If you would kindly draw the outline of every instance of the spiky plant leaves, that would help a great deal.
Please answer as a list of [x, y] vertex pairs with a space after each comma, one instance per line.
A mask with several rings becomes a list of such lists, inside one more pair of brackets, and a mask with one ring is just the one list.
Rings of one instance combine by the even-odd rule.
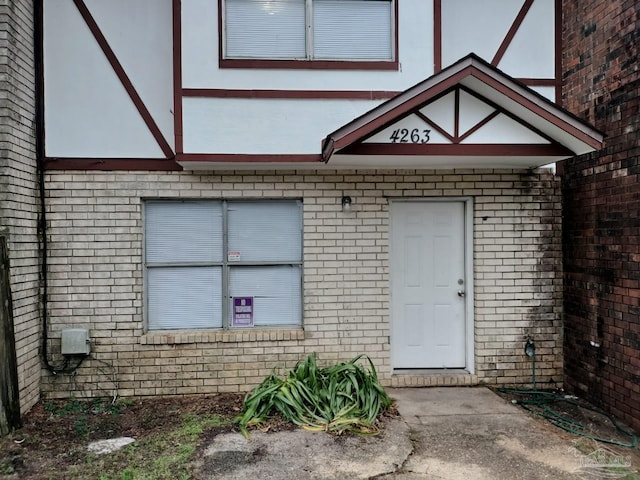
[[[379, 382], [373, 362], [367, 355], [360, 355], [348, 362], [340, 363], [324, 368], [318, 368], [315, 355], [311, 355], [297, 364], [284, 379], [278, 377], [275, 373], [269, 376], [257, 387], [245, 397], [242, 413], [236, 419], [242, 433], [248, 437], [247, 427], [265, 422], [275, 409], [279, 411], [285, 419], [308, 430], [340, 433], [347, 431], [365, 434], [374, 434], [378, 432], [374, 422], [380, 412], [385, 410], [393, 403]], [[363, 358], [368, 360], [369, 370], [357, 362]]]

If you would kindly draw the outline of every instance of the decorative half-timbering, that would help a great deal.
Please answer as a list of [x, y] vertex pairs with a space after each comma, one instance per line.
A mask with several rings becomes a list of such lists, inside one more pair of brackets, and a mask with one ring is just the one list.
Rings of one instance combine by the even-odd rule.
[[390, 164], [399, 167], [459, 167], [474, 168], [502, 166], [531, 168], [594, 150], [602, 143], [602, 134], [477, 57], [472, 54], [352, 121], [326, 137], [323, 150], [323, 158], [327, 163], [333, 154], [353, 165], [369, 165], [372, 158], [394, 155], [408, 158]]
[[[552, 101], [561, 82], [558, 72], [558, 0], [534, 0], [476, 2], [472, 0], [433, 1], [409, 0], [373, 0], [343, 3], [318, 0], [236, 2], [232, 0], [136, 1], [57, 0], [44, 2], [46, 149], [49, 168], [112, 168], [177, 169], [174, 159], [187, 161], [204, 160], [224, 163], [264, 161], [267, 154], [273, 164], [319, 162], [320, 139], [326, 134], [473, 52]], [[297, 53], [269, 40], [271, 21], [298, 31], [299, 14], [306, 9], [319, 25], [307, 25], [317, 35], [306, 39], [306, 44], [326, 45], [322, 53]], [[380, 37], [383, 31], [387, 37], [383, 53], [365, 49], [352, 38]], [[240, 35], [241, 17], [265, 27], [252, 29], [253, 35]], [[349, 19], [367, 15], [370, 32]], [[305, 37], [291, 33], [288, 42], [300, 41], [304, 52]], [[346, 24], [354, 31], [338, 33]], [[332, 43], [321, 43], [333, 32]], [[245, 11], [253, 2], [260, 7]], [[501, 123], [502, 117], [492, 122], [495, 127]], [[146, 160], [122, 162], [117, 159]]]
[[538, 379], [556, 386], [562, 383], [560, 202], [558, 184], [551, 169], [539, 167], [601, 147], [602, 134], [554, 104], [558, 85], [558, 1], [290, 0], [44, 0], [45, 147], [46, 155], [51, 348], [60, 356], [60, 331], [75, 327], [89, 330], [92, 351], [72, 377], [46, 377], [47, 394], [61, 396], [116, 387], [121, 395], [187, 394], [247, 390], [275, 367], [288, 367], [310, 352], [327, 362], [366, 352], [377, 365], [382, 381], [387, 385], [524, 384], [530, 380], [530, 360], [522, 354], [525, 339], [538, 339]]

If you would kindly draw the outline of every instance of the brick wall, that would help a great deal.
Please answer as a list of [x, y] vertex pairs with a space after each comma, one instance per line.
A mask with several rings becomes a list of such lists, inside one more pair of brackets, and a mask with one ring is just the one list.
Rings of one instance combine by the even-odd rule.
[[563, 1], [564, 14], [563, 37], [564, 46], [563, 63], [564, 79], [563, 98], [564, 106], [606, 133], [605, 147], [602, 151], [565, 162], [563, 180], [564, 230], [566, 388], [606, 408], [619, 418], [640, 430], [640, 252], [640, 164], [640, 70], [637, 65], [640, 54], [640, 3], [631, 1]]
[[0, 218], [0, 228], [9, 238], [12, 295], [14, 310], [14, 325], [18, 363], [21, 412], [25, 412], [39, 399], [40, 385], [40, 364], [38, 355], [39, 337], [39, 281], [37, 231], [38, 196], [35, 155], [34, 119], [35, 115], [33, 27], [33, 2], [26, 0], [5, 1], [0, 1], [0, 115]]
[[[523, 355], [524, 338], [531, 334], [538, 346], [538, 379], [554, 386], [562, 383], [560, 201], [558, 183], [551, 173], [508, 171], [406, 171], [165, 173], [49, 172], [47, 181], [50, 245], [50, 285], [51, 351], [59, 353], [59, 335], [62, 328], [77, 327], [89, 328], [94, 342], [91, 355], [73, 376], [46, 377], [44, 390], [49, 397], [119, 395], [125, 396], [191, 394], [249, 390], [276, 367], [290, 368], [307, 354], [317, 353], [321, 363], [345, 360], [363, 352], [371, 355], [386, 385], [499, 384], [526, 384], [531, 381], [531, 361]], [[304, 233], [304, 330], [275, 330], [145, 333], [143, 321], [143, 232], [141, 198], [303, 198]], [[476, 374], [428, 375], [391, 375], [389, 336], [389, 318], [388, 197], [474, 197], [474, 250]], [[354, 214], [341, 213], [340, 199], [344, 193], [353, 197]]]

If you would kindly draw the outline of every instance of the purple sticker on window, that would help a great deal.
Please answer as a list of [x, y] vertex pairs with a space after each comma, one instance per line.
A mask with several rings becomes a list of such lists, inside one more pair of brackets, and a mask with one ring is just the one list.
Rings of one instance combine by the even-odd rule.
[[248, 327], [253, 326], [253, 297], [233, 297], [233, 307], [232, 326], [237, 327]]

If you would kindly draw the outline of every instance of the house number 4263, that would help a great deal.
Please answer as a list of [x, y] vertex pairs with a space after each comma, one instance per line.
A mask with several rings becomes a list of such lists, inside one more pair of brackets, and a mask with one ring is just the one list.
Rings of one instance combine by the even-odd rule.
[[430, 136], [431, 130], [427, 129], [422, 129], [415, 128], [411, 130], [405, 128], [401, 129], [397, 129], [392, 132], [389, 138], [392, 143], [412, 143], [416, 144], [420, 143], [424, 144], [430, 142]]

